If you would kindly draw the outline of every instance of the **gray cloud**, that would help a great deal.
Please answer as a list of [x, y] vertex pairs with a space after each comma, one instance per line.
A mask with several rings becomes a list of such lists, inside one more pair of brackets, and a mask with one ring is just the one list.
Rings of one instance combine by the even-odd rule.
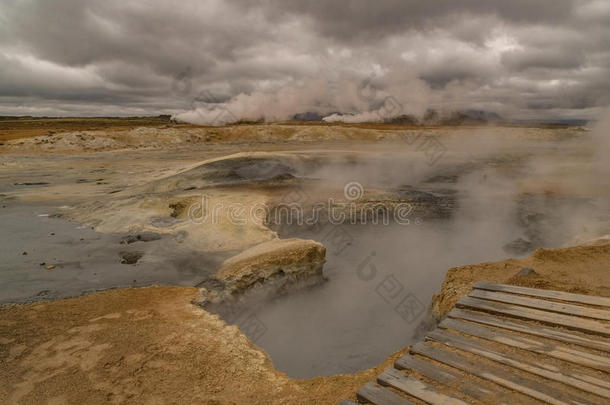
[[[609, 102], [610, 52], [610, 2], [597, 0], [539, 0], [534, 5], [528, 0], [463, 0], [443, 1], [387, 0], [372, 2], [361, 0], [308, 1], [286, 0], [184, 0], [177, 5], [159, 0], [135, 2], [70, 0], [6, 0], [0, 3], [0, 114], [95, 115], [177, 113], [194, 109], [185, 116], [206, 123], [222, 109], [232, 108], [232, 114], [244, 118], [282, 119], [303, 111], [352, 113], [356, 117], [377, 117], [385, 99], [390, 96], [401, 105], [391, 113], [422, 114], [428, 108], [446, 110], [475, 108], [495, 111], [509, 118], [591, 118]], [[360, 83], [374, 76], [376, 99], [364, 99], [357, 93]], [[177, 76], [190, 85], [176, 88]]]
[[296, 0], [262, 0], [258, 1], [242, 0], [231, 0], [243, 7], [261, 8], [276, 21], [284, 18], [288, 15], [309, 18], [318, 30], [329, 36], [344, 40], [360, 40], [364, 38], [375, 40], [387, 35], [404, 32], [405, 27], [419, 29], [430, 28], [443, 21], [446, 16], [493, 15], [510, 22], [521, 23], [563, 23], [572, 16], [574, 0], [538, 0], [534, 6], [529, 0], [514, 0], [510, 1], [496, 0], [431, 0], [424, 2], [417, 0], [387, 0], [377, 1], [373, 4], [366, 0], [337, 0], [333, 1], [319, 0], [302, 1]]

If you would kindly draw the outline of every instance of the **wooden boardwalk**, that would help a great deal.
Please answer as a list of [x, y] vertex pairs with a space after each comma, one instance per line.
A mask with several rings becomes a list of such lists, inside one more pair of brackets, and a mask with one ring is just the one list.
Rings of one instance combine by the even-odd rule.
[[[483, 282], [479, 282], [467, 297], [462, 298], [437, 328], [426, 336], [425, 341], [413, 345], [408, 354], [399, 359], [373, 382], [366, 383], [357, 393], [359, 402], [381, 405], [436, 404], [558, 404], [610, 404], [610, 298], [598, 297]], [[348, 400], [341, 404], [355, 404]]]

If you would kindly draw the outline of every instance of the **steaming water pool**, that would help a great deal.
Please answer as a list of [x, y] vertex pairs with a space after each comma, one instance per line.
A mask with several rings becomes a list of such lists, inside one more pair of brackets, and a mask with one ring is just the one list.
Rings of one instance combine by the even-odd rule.
[[[491, 229], [499, 226], [493, 220], [469, 232], [463, 232], [462, 224], [453, 221], [404, 225], [330, 225], [320, 232], [295, 227], [281, 236], [296, 237], [318, 240], [327, 246], [327, 262], [323, 269], [327, 281], [322, 285], [280, 297], [268, 302], [252, 306], [254, 310], [237, 323], [246, 334], [269, 353], [276, 367], [292, 377], [300, 378], [353, 372], [374, 366], [393, 352], [414, 342], [427, 317], [427, 311], [433, 294], [437, 292], [446, 272], [450, 267], [490, 260], [499, 260], [507, 257], [500, 242], [492, 237], [480, 238], [486, 232], [483, 228]], [[260, 326], [253, 328], [252, 322], [257, 322]]]
[[[430, 324], [428, 310], [433, 294], [438, 291], [446, 273], [452, 267], [527, 255], [536, 247], [558, 247], [572, 240], [583, 231], [584, 224], [600, 223], [598, 219], [608, 215], [608, 200], [572, 196], [523, 192], [518, 185], [527, 178], [532, 163], [518, 165], [509, 159], [475, 164], [451, 186], [457, 191], [458, 202], [450, 218], [421, 221], [414, 217], [409, 225], [328, 225], [314, 230], [301, 226], [282, 227], [279, 233], [282, 238], [294, 237], [317, 240], [327, 246], [327, 261], [323, 269], [327, 281], [321, 285], [277, 297], [269, 301], [250, 303], [248, 312], [238, 319], [227, 319], [231, 323], [236, 323], [249, 338], [268, 352], [276, 368], [295, 378], [304, 378], [354, 372], [375, 366], [394, 352], [415, 342]], [[531, 248], [519, 253], [505, 249], [507, 245], [520, 238], [532, 242]], [[446, 179], [446, 172], [439, 169], [439, 178]]]

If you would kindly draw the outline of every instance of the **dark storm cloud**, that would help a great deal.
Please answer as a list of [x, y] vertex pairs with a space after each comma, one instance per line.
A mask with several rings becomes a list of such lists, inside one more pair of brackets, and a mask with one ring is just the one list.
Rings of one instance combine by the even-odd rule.
[[581, 51], [576, 51], [569, 53], [561, 49], [539, 49], [534, 48], [506, 53], [502, 56], [502, 62], [511, 69], [519, 71], [532, 68], [567, 69], [578, 69], [581, 65], [585, 54]]
[[[429, 107], [444, 109], [475, 108], [490, 109], [511, 117], [531, 115], [542, 118], [558, 118], [563, 114], [591, 117], [609, 100], [610, 54], [610, 2], [603, 0], [461, 0], [443, 1], [387, 0], [374, 2], [361, 0], [308, 1], [286, 0], [187, 0], [176, 3], [163, 1], [5, 0], [0, 3], [0, 114], [143, 114], [176, 113], [196, 107], [204, 109], [193, 116], [213, 116], [205, 102], [210, 97], [246, 114], [282, 118], [303, 110], [351, 112], [365, 118], [375, 117], [369, 110], [380, 106], [378, 101], [363, 100], [358, 95], [358, 86], [366, 77], [375, 77], [379, 96], [394, 96], [401, 104], [401, 112], [419, 114]], [[188, 90], [176, 91], [176, 77], [189, 81]]]
[[416, 0], [385, 0], [372, 2], [367, 0], [336, 0], [332, 1], [320, 0], [301, 1], [297, 0], [262, 0], [258, 1], [242, 0], [232, 0], [246, 7], [262, 7], [277, 20], [283, 18], [287, 15], [305, 16], [311, 19], [318, 30], [329, 36], [344, 40], [378, 39], [388, 35], [402, 32], [407, 28], [433, 28], [435, 24], [444, 22], [443, 18], [452, 15], [495, 15], [508, 21], [522, 23], [563, 23], [571, 16], [574, 1], [568, 0], [538, 0], [534, 3], [530, 0], [430, 0], [426, 1]]

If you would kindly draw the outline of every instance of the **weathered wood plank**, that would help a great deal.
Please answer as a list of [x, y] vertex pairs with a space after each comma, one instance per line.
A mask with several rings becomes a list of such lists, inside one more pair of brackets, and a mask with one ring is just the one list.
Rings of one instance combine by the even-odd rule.
[[367, 401], [376, 405], [414, 405], [412, 402], [391, 391], [379, 386], [372, 382], [368, 382], [358, 390], [357, 394], [359, 401]]
[[487, 282], [477, 282], [473, 288], [477, 289], [520, 294], [543, 298], [549, 298], [569, 302], [584, 304], [607, 307], [610, 308], [610, 298], [605, 297], [591, 296], [564, 292], [551, 290], [547, 290], [509, 285], [505, 284], [499, 284]]
[[517, 348], [545, 355], [572, 363], [577, 364], [596, 369], [601, 371], [610, 372], [610, 358], [582, 351], [566, 346], [559, 346], [537, 340], [509, 334], [503, 334], [484, 326], [468, 323], [453, 319], [445, 319], [439, 325], [440, 328], [453, 330]]
[[454, 371], [441, 368], [425, 360], [407, 354], [398, 359], [394, 364], [397, 369], [410, 370], [429, 379], [446, 385], [453, 389], [456, 389], [471, 397], [487, 403], [506, 404], [510, 404], [519, 403], [522, 398], [518, 398], [514, 395], [503, 391], [493, 384], [475, 384], [468, 381], [468, 379]]
[[451, 318], [457, 318], [519, 332], [573, 344], [606, 352], [610, 352], [610, 341], [601, 340], [602, 338], [596, 338], [590, 335], [586, 336], [577, 335], [566, 331], [543, 326], [534, 324], [529, 324], [525, 325], [508, 319], [504, 319], [481, 312], [476, 312], [455, 308], [447, 316]]
[[597, 395], [604, 398], [610, 398], [610, 390], [601, 387], [562, 373], [558, 371], [553, 371], [530, 363], [520, 358], [511, 358], [493, 349], [473, 340], [445, 331], [437, 330], [430, 333], [427, 338], [464, 351], [481, 356], [505, 365], [565, 384], [574, 388]]
[[529, 378], [514, 373], [510, 373], [498, 367], [473, 362], [463, 356], [457, 354], [437, 347], [422, 343], [418, 343], [411, 347], [411, 352], [434, 360], [448, 365], [499, 385], [508, 388], [544, 402], [555, 405], [582, 403], [572, 396], [554, 389]]
[[483, 311], [502, 314], [524, 319], [534, 320], [540, 322], [552, 325], [561, 326], [570, 329], [596, 334], [610, 338], [610, 325], [593, 320], [555, 313], [519, 306], [469, 297], [462, 297], [455, 306], [462, 307], [471, 308]]
[[377, 380], [379, 384], [385, 385], [393, 387], [414, 397], [422, 400], [432, 405], [468, 405], [467, 403], [457, 398], [448, 396], [439, 391], [436, 387], [425, 382], [409, 376], [404, 375], [404, 373], [394, 368], [387, 368], [382, 374], [378, 376]]
[[474, 290], [468, 295], [471, 297], [500, 302], [559, 313], [564, 314], [602, 320], [610, 321], [610, 311], [579, 306], [577, 305], [554, 302], [536, 298], [525, 297], [507, 293], [482, 290]]

